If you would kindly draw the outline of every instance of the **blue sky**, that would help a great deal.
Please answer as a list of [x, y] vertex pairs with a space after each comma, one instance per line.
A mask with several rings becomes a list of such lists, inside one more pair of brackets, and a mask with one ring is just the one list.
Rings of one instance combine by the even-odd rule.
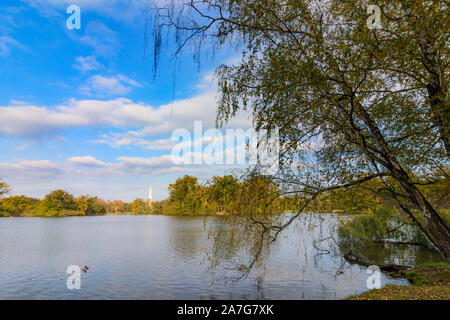
[[[178, 58], [174, 88], [173, 66], [167, 53], [162, 56], [158, 75], [154, 80], [152, 71], [153, 53], [151, 44], [144, 55], [144, 0], [1, 0], [0, 8], [0, 177], [12, 187], [12, 194], [24, 194], [40, 198], [52, 190], [62, 188], [76, 195], [85, 194], [97, 195], [105, 199], [119, 199], [130, 201], [138, 197], [145, 197], [148, 186], [152, 184], [155, 200], [167, 197], [167, 186], [180, 176], [190, 174], [205, 179], [214, 174], [221, 174], [232, 167], [216, 166], [177, 166], [169, 158], [173, 144], [170, 140], [171, 134], [177, 127], [192, 130], [194, 121], [202, 121], [204, 130], [214, 127], [217, 91], [212, 77], [215, 66], [237, 59], [233, 50], [223, 50], [213, 59], [203, 59], [200, 70], [188, 52]], [[66, 9], [71, 3], [81, 7], [81, 30], [68, 30], [66, 26]], [[250, 128], [249, 116], [241, 114], [229, 124], [230, 128]]]

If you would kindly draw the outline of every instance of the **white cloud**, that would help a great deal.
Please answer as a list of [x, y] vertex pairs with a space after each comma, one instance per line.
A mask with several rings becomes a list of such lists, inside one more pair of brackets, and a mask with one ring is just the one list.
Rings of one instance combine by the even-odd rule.
[[74, 4], [80, 7], [82, 14], [86, 12], [95, 12], [101, 16], [108, 17], [118, 21], [130, 23], [136, 23], [136, 16], [143, 16], [142, 12], [145, 8], [146, 0], [22, 0], [38, 10], [42, 14], [46, 16], [51, 15], [65, 15], [65, 9], [70, 5]]
[[119, 74], [116, 76], [118, 80], [126, 84], [136, 87], [142, 87], [142, 85], [134, 80], [124, 75], [120, 74]]
[[124, 146], [128, 146], [132, 145], [141, 147], [142, 149], [158, 151], [165, 150], [170, 150], [177, 144], [169, 138], [163, 139], [149, 140], [142, 138], [140, 133], [135, 131], [129, 131], [124, 133], [116, 133], [104, 134], [100, 136], [100, 139], [90, 141], [96, 143], [106, 144], [113, 147], [118, 148]]
[[156, 140], [149, 141], [145, 140], [141, 140], [138, 145], [142, 146], [143, 149], [152, 150], [169, 150], [173, 148], [177, 143], [174, 141], [170, 139], [158, 139]]
[[118, 160], [120, 161], [126, 166], [130, 168], [146, 168], [163, 167], [172, 166], [174, 163], [171, 155], [161, 155], [163, 156], [147, 158], [133, 157], [119, 157]]
[[[24, 106], [12, 106], [0, 107], [0, 134], [31, 138], [39, 138], [51, 134], [55, 134], [68, 129], [87, 127], [112, 127], [128, 129], [129, 131], [122, 133], [114, 133], [103, 135], [97, 142], [105, 143], [118, 146], [131, 145], [152, 146], [147, 141], [146, 137], [154, 137], [159, 135], [170, 134], [175, 128], [185, 128], [192, 132], [194, 121], [202, 121], [204, 130], [215, 126], [216, 108], [217, 103], [214, 91], [208, 91], [194, 97], [175, 101], [173, 103], [155, 107], [141, 103], [136, 103], [128, 99], [120, 98], [109, 100], [69, 100], [67, 104], [53, 108], [32, 105]], [[246, 113], [240, 113], [237, 117], [232, 119], [227, 127], [245, 129], [251, 127], [251, 117]], [[136, 127], [140, 130], [130, 130]]]
[[[156, 141], [150, 141], [144, 138], [157, 135], [171, 133], [174, 129], [183, 128], [193, 132], [194, 121], [202, 121], [203, 131], [215, 127], [216, 112], [217, 104], [215, 92], [211, 90], [191, 98], [174, 101], [173, 103], [160, 106], [155, 112], [155, 120], [145, 126], [140, 130], [131, 130], [126, 132], [106, 134], [102, 135], [100, 139], [93, 141], [99, 143], [103, 143], [117, 147], [129, 145], [141, 146], [145, 149], [152, 150], [164, 150], [169, 149], [174, 145], [167, 139], [163, 139]], [[232, 118], [226, 126], [226, 128], [238, 128], [247, 129], [252, 127], [251, 116], [246, 112], [239, 112], [236, 117]]]
[[30, 144], [24, 144], [22, 145], [21, 145], [14, 147], [14, 150], [19, 151], [23, 151], [29, 148], [30, 146]]
[[0, 175], [3, 177], [30, 176], [36, 176], [40, 177], [51, 176], [60, 173], [61, 171], [57, 165], [53, 163], [48, 160], [35, 160], [31, 161], [21, 161], [13, 164], [9, 163], [0, 163]]
[[53, 137], [53, 140], [58, 141], [66, 141], [67, 139], [62, 136], [58, 135], [57, 135]]
[[175, 165], [171, 155], [161, 155], [163, 156], [146, 158], [140, 157], [119, 157], [120, 164], [111, 164], [109, 169], [108, 174], [123, 175], [140, 175], [157, 176], [177, 173], [197, 175], [201, 174], [202, 176], [209, 177], [215, 174], [216, 170], [230, 170], [244, 167], [241, 165], [207, 165], [209, 166], [201, 165]]
[[3, 34], [8, 34], [12, 32], [16, 28], [22, 27], [22, 23], [18, 23], [17, 19], [21, 21], [22, 15], [21, 13], [22, 9], [18, 7], [10, 7], [4, 6], [6, 7], [2, 7], [2, 9], [0, 13], [0, 32]]
[[9, 36], [0, 36], [0, 57], [4, 57], [9, 55], [11, 52], [11, 48], [17, 48], [21, 50], [27, 50], [27, 48], [19, 42], [11, 37]]
[[94, 21], [90, 21], [86, 26], [85, 35], [79, 38], [75, 38], [87, 45], [93, 47], [96, 55], [108, 58], [115, 55], [120, 45], [118, 33], [108, 27], [103, 23]]
[[95, 56], [88, 56], [86, 57], [80, 56], [76, 58], [76, 63], [74, 66], [74, 68], [79, 70], [84, 73], [91, 71], [95, 71], [100, 69], [101, 67], [102, 69], [102, 65], [97, 61]]
[[124, 95], [130, 92], [133, 87], [138, 87], [142, 85], [133, 80], [125, 76], [121, 75], [114, 77], [107, 77], [99, 75], [95, 75], [88, 78], [88, 79], [84, 85], [80, 87], [80, 91], [88, 95], [94, 95], [102, 97], [107, 96], [120, 95]]
[[50, 109], [46, 107], [28, 106], [16, 106], [0, 107], [0, 134], [25, 137], [40, 137], [58, 131], [77, 127], [98, 126], [108, 125], [109, 126], [124, 127], [143, 126], [153, 122], [155, 112], [151, 107], [133, 103], [129, 100], [123, 98], [108, 101], [90, 100], [70, 100], [68, 104], [63, 106], [59, 106], [54, 109]]
[[67, 161], [74, 164], [78, 164], [84, 166], [92, 166], [97, 167], [106, 165], [105, 164], [105, 162], [98, 160], [91, 156], [74, 156], [76, 157], [71, 157], [67, 159]]
[[15, 105], [27, 105], [28, 103], [24, 101], [20, 100], [16, 100], [12, 99], [14, 100], [10, 100], [10, 104]]
[[[71, 180], [70, 176], [74, 176], [96, 177], [100, 176], [105, 177], [124, 176], [144, 174], [154, 176], [178, 171], [184, 168], [174, 166], [171, 155], [161, 155], [161, 156], [145, 158], [133, 157], [119, 157], [116, 162], [107, 162], [99, 160], [91, 156], [76, 156], [67, 158], [65, 162], [54, 162], [46, 160], [21, 161], [13, 163], [0, 162], [0, 177], [10, 179], [26, 181], [27, 177], [37, 178], [38, 179], [42, 178], [57, 177], [59, 178], [66, 177], [67, 181]], [[185, 171], [188, 168], [184, 167]]]

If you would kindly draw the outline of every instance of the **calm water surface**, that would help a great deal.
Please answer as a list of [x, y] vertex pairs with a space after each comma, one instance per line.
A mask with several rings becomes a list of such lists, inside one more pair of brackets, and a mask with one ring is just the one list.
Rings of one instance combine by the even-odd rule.
[[[0, 218], [0, 299], [341, 299], [367, 290], [366, 283], [368, 276], [366, 268], [349, 264], [339, 256], [319, 250], [313, 246], [313, 240], [326, 237], [334, 222], [321, 222], [320, 215], [305, 215], [294, 225], [290, 227], [273, 247], [265, 269], [254, 269], [247, 279], [234, 282], [226, 279], [233, 275], [219, 269], [213, 279], [208, 270], [208, 264], [205, 259], [207, 249], [211, 244], [204, 226], [204, 219], [200, 217], [126, 216], [78, 217], [62, 218]], [[415, 249], [407, 248], [388, 252], [378, 250], [371, 255], [380, 262], [413, 263], [419, 259], [430, 260], [432, 254]], [[90, 270], [81, 274], [81, 290], [68, 290], [66, 286], [67, 277], [66, 270], [69, 265], [88, 265]], [[382, 275], [382, 286], [388, 283], [407, 284], [407, 280], [390, 278]], [[330, 244], [326, 241], [315, 246], [323, 248]], [[395, 261], [387, 259], [389, 252]]]

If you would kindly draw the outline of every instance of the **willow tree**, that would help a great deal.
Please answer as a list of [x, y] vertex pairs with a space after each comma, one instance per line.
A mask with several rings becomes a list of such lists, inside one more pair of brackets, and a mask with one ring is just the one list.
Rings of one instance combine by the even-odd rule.
[[239, 189], [239, 181], [234, 176], [230, 175], [226, 175], [222, 177], [218, 176], [213, 176], [209, 192], [216, 203], [217, 203], [219, 212], [230, 213], [228, 210], [231, 203], [236, 200]]
[[[290, 192], [302, 192], [306, 199], [312, 199], [327, 190], [349, 187], [376, 178], [382, 178], [384, 186], [401, 209], [421, 231], [432, 247], [450, 261], [450, 231], [440, 214], [418, 187], [448, 178], [448, 161], [450, 156], [448, 83], [449, 77], [449, 38], [450, 22], [448, 1], [407, 0], [356, 1], [352, 0], [206, 0], [177, 2], [161, 7], [154, 6], [154, 36], [156, 57], [162, 48], [163, 31], [174, 32], [179, 52], [190, 45], [196, 58], [203, 48], [215, 50], [232, 45], [240, 50], [241, 61], [232, 65], [222, 65], [216, 71], [220, 96], [217, 120], [218, 125], [224, 124], [242, 108], [252, 113], [256, 128], [269, 130], [278, 127], [282, 152], [280, 172], [274, 178], [288, 186]], [[266, 227], [267, 237], [272, 238], [286, 225]], [[422, 217], [418, 220], [417, 211]]]
[[0, 179], [0, 198], [5, 194], [9, 192], [10, 188], [7, 184], [1, 181], [1, 177]]

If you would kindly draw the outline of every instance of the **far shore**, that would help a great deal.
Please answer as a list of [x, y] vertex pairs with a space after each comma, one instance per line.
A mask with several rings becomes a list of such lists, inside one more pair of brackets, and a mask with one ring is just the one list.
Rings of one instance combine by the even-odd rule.
[[229, 213], [219, 212], [215, 214], [200, 214], [192, 215], [168, 214], [148, 213], [144, 213], [140, 214], [140, 213], [125, 212], [123, 213], [109, 213], [97, 215], [88, 215], [68, 213], [64, 213], [60, 215], [54, 216], [37, 215], [29, 214], [24, 214], [17, 216], [0, 216], [0, 218], [58, 218], [81, 217], [92, 217], [113, 216], [168, 216], [175, 217], [173, 216], [184, 217], [195, 217], [218, 216], [229, 216], [233, 215]]
[[[60, 215], [52, 215], [47, 216], [43, 215], [29, 214], [25, 213], [17, 216], [0, 216], [0, 220], [2, 218], [58, 218], [81, 217], [91, 217], [114, 216], [157, 216], [180, 217], [214, 217], [237, 216], [242, 216], [238, 214], [229, 213], [225, 212], [218, 212], [214, 214], [209, 213], [199, 214], [171, 214], [149, 213], [135, 213], [131, 212], [117, 213], [109, 213], [93, 215], [85, 215], [78, 213], [69, 212], [67, 213], [63, 213]], [[303, 214], [330, 214], [347, 215], [351, 215], [343, 212], [332, 212], [303, 212]], [[278, 214], [292, 213], [295, 211], [285, 211]]]

